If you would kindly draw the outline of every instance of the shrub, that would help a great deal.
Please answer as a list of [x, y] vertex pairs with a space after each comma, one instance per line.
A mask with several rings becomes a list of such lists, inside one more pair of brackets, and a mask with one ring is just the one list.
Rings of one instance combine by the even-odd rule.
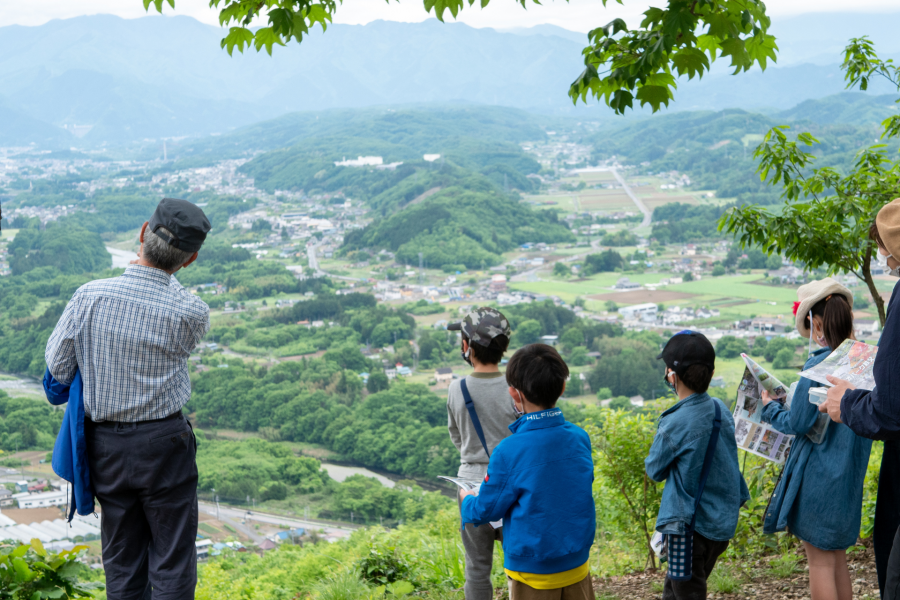
[[748, 353], [749, 349], [746, 340], [734, 337], [735, 336], [724, 336], [716, 343], [716, 356], [722, 358], [736, 358], [742, 353]]
[[629, 398], [624, 396], [617, 396], [611, 400], [609, 404], [609, 408], [613, 410], [625, 410], [629, 411], [633, 408]]
[[598, 519], [604, 521], [597, 526], [611, 533], [610, 539], [615, 540], [632, 550], [643, 549], [640, 553], [655, 566], [655, 557], [649, 546], [661, 497], [662, 486], [653, 482], [646, 474], [643, 461], [648, 454], [656, 431], [655, 422], [651, 417], [624, 411], [603, 411], [600, 423], [587, 425], [586, 429], [591, 437], [592, 446], [595, 450], [595, 497], [598, 504]]
[[650, 397], [664, 389], [662, 361], [655, 359], [659, 352], [659, 347], [645, 339], [609, 338], [602, 338], [594, 341], [602, 357], [588, 374], [588, 379], [592, 389], [597, 389], [608, 386], [615, 395], [630, 396], [639, 395]]
[[603, 400], [611, 398], [614, 395], [609, 387], [602, 387], [598, 389], [597, 394], [598, 399]]
[[755, 339], [752, 347], [750, 353], [751, 356], [758, 357], [763, 356], [768, 343], [767, 339], [763, 336], [757, 336]]
[[777, 352], [772, 363], [773, 367], [777, 369], [784, 369], [789, 368], [794, 360], [795, 354], [793, 348], [783, 348]]
[[79, 573], [87, 569], [76, 560], [87, 546], [76, 546], [72, 549], [56, 553], [46, 551], [39, 540], [33, 539], [30, 545], [20, 545], [0, 548], [0, 599], [7, 600], [54, 598], [93, 598], [92, 589], [103, 587], [95, 583], [84, 584], [79, 582]]
[[766, 360], [770, 362], [774, 361], [775, 357], [780, 350], [785, 349], [790, 349], [793, 353], [797, 345], [796, 343], [783, 337], [772, 338], [767, 344], [763, 353]]
[[721, 265], [717, 265], [713, 268], [712, 272], [712, 276], [717, 277], [724, 275], [725, 275], [726, 271], [724, 267]]
[[390, 383], [388, 377], [380, 370], [370, 374], [366, 384], [367, 391], [373, 394], [389, 388]]
[[365, 581], [378, 585], [385, 585], [408, 579], [410, 575], [410, 567], [395, 547], [384, 543], [376, 542], [373, 537], [368, 554], [357, 563], [360, 570], [360, 577]]

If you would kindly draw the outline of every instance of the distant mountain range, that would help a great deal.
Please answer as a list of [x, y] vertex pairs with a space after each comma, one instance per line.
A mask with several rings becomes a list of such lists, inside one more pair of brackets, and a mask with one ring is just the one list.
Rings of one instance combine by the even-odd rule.
[[[333, 25], [326, 34], [316, 31], [301, 45], [275, 49], [273, 57], [253, 52], [230, 57], [218, 47], [223, 31], [187, 17], [149, 17], [132, 20], [102, 15], [52, 21], [39, 27], [0, 27], [0, 145], [35, 144], [42, 147], [94, 147], [154, 139], [222, 133], [242, 126], [298, 111], [433, 103], [476, 104], [514, 107], [534, 112], [594, 120], [611, 120], [615, 118], [603, 104], [573, 107], [566, 94], [570, 82], [579, 74], [586, 35], [548, 25], [505, 32], [431, 20], [420, 23], [374, 22], [364, 26]], [[900, 47], [887, 32], [898, 19], [896, 15], [831, 15], [816, 15], [816, 28], [800, 17], [780, 22], [784, 66], [732, 77], [719, 65], [703, 80], [682, 83], [671, 110], [717, 110], [733, 107], [776, 113], [844, 90], [839, 50], [856, 29], [870, 28], [889, 54]], [[842, 118], [855, 118], [852, 108], [842, 112]], [[797, 64], [795, 59], [822, 62], [826, 64]], [[850, 25], [835, 30], [845, 16]], [[882, 86], [873, 90], [877, 94], [891, 91]], [[871, 96], [877, 106], [889, 103]], [[647, 116], [638, 110], [633, 117]]]

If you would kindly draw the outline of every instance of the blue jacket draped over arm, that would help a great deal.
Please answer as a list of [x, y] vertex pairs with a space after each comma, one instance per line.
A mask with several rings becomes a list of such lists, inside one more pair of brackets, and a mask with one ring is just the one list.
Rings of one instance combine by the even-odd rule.
[[49, 402], [54, 405], [67, 404], [63, 421], [54, 446], [51, 464], [53, 471], [61, 478], [72, 484], [73, 488], [68, 520], [71, 521], [75, 513], [84, 516], [94, 512], [93, 491], [91, 487], [84, 429], [84, 413], [83, 390], [80, 372], [76, 372], [74, 379], [70, 385], [63, 384], [56, 380], [47, 368], [43, 381], [43, 386]]

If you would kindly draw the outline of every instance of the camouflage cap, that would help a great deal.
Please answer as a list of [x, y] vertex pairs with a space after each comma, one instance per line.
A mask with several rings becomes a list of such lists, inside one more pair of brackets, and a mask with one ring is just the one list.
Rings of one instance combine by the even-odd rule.
[[464, 337], [473, 343], [488, 347], [494, 338], [500, 335], [510, 337], [510, 329], [508, 321], [502, 313], [495, 309], [488, 307], [480, 307], [468, 313], [462, 321], [449, 324], [447, 329], [453, 331], [461, 331]]

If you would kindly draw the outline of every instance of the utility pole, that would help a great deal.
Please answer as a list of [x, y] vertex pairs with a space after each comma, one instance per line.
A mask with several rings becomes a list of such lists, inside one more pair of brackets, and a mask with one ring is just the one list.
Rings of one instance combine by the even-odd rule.
[[352, 510], [351, 512], [351, 524], [353, 524], [354, 520], [354, 514]]
[[215, 496], [216, 510], [216, 519], [220, 521], [219, 512], [219, 496], [217, 495]]
[[419, 283], [422, 284], [424, 283], [424, 275], [423, 252], [418, 252], [419, 262]]

